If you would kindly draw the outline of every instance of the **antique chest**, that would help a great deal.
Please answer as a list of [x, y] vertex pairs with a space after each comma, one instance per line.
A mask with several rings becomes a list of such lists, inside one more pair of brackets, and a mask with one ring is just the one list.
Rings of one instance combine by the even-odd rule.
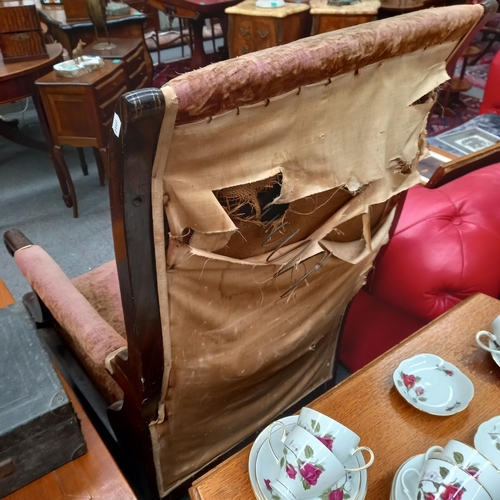
[[38, 338], [33, 323], [22, 303], [16, 303], [0, 310], [0, 498], [1, 498], [70, 461], [86, 453], [86, 445], [81, 431], [79, 422], [64, 388]]
[[49, 57], [46, 49], [35, 3], [33, 0], [14, 0], [4, 1], [0, 0], [0, 50], [2, 51], [4, 62], [8, 63], [48, 58]]

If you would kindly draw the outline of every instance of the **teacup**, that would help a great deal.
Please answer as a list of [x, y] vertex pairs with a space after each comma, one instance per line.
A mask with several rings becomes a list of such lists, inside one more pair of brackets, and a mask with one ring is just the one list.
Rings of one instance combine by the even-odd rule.
[[476, 334], [476, 340], [479, 346], [484, 349], [492, 353], [496, 353], [500, 354], [500, 348], [491, 348], [483, 343], [481, 339], [482, 337], [486, 337], [494, 342], [498, 345], [500, 345], [500, 315], [492, 322], [491, 328], [493, 332], [485, 331], [481, 331]]
[[477, 480], [487, 491], [493, 500], [500, 500], [500, 471], [485, 457], [475, 449], [465, 444], [455, 440], [452, 440], [447, 443], [442, 452], [441, 457], [444, 460], [457, 466], [477, 479]]
[[271, 440], [271, 431], [275, 424], [282, 424], [277, 422], [270, 427], [268, 441], [272, 452], [280, 468], [277, 478], [265, 485], [273, 494], [278, 493], [282, 498], [299, 500], [311, 497], [318, 496], [346, 475], [346, 470], [339, 460], [314, 436], [297, 425], [286, 436], [286, 429], [283, 425], [284, 431], [280, 442], [284, 444], [277, 449], [273, 449], [273, 444]]
[[362, 467], [355, 469], [348, 469], [348, 471], [357, 471], [365, 469], [371, 466], [374, 461], [374, 453], [370, 448], [363, 446], [359, 447], [360, 437], [352, 431], [340, 423], [327, 416], [309, 408], [303, 407], [299, 415], [297, 425], [312, 434], [337, 457], [340, 462], [344, 463], [358, 451], [367, 451], [370, 455], [369, 461]]
[[[401, 481], [405, 494], [409, 500], [415, 500], [415, 498], [428, 499], [428, 498], [454, 500], [492, 500], [490, 495], [477, 479], [457, 466], [438, 458], [430, 458], [425, 462], [422, 471], [412, 468], [405, 470], [401, 476]], [[419, 482], [416, 493], [411, 495], [406, 485], [405, 477], [410, 473], [419, 475]]]

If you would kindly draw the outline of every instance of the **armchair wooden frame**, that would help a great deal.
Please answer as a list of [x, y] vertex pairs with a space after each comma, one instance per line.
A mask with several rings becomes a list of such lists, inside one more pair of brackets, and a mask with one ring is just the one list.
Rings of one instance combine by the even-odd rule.
[[427, 188], [437, 188], [466, 174], [494, 163], [500, 162], [500, 142], [489, 147], [479, 151], [453, 160], [442, 164], [434, 173], [425, 186]]

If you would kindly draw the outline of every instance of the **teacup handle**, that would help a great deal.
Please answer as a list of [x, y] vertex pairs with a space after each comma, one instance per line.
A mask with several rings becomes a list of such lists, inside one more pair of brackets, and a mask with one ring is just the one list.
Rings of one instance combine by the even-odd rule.
[[358, 468], [350, 469], [346, 468], [345, 470], [348, 472], [355, 472], [360, 471], [366, 469], [372, 465], [374, 461], [374, 453], [370, 448], [365, 446], [361, 446], [356, 449], [352, 454], [352, 456], [359, 451], [367, 451], [370, 455], [370, 460], [363, 466]]
[[481, 337], [486, 336], [491, 340], [496, 341], [496, 340], [495, 336], [491, 333], [483, 330], [483, 331], [478, 332], [476, 335], [476, 341], [480, 347], [492, 353], [500, 353], [500, 349], [493, 349], [488, 346], [487, 346], [481, 341]]
[[[401, 476], [401, 483], [403, 487], [403, 491], [409, 500], [414, 500], [414, 497], [410, 493], [405, 483], [405, 478], [408, 472], [415, 472], [419, 477], [422, 472], [414, 468], [411, 468], [404, 471]], [[440, 446], [431, 446], [426, 452], [424, 456], [424, 468], [426, 463], [433, 453], [438, 452], [442, 453], [444, 449]]]
[[283, 443], [287, 435], [286, 425], [279, 421], [276, 421], [269, 426], [268, 435], [268, 441], [270, 449], [274, 457], [279, 464], [280, 460], [275, 452], [272, 447], [271, 440], [272, 431], [273, 427], [277, 424], [281, 425], [283, 429], [282, 434], [279, 441]]
[[410, 492], [405, 483], [405, 478], [407, 474], [411, 472], [416, 473], [419, 477], [421, 472], [419, 470], [412, 468], [405, 470], [401, 476], [401, 483], [405, 494], [408, 499], [409, 500], [415, 500], [413, 496], [409, 494], [411, 493]]

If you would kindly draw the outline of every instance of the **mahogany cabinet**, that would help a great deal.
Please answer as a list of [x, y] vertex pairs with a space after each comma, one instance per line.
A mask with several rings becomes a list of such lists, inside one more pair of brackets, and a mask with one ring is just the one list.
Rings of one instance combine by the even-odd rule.
[[227, 8], [225, 12], [229, 15], [229, 25], [228, 40], [230, 57], [234, 57], [275, 46], [291, 42], [309, 35], [310, 27], [309, 6], [305, 4], [295, 4], [287, 3], [284, 7], [272, 8], [260, 8], [255, 6], [255, 1], [247, 0], [235, 6]]

